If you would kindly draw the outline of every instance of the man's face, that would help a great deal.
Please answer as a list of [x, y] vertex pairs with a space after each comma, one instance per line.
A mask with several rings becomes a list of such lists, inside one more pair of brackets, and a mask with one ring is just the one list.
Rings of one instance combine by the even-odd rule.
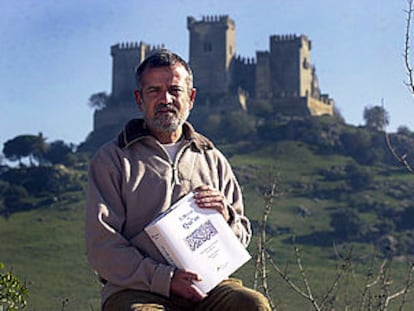
[[146, 124], [149, 128], [155, 131], [171, 133], [177, 131], [187, 119], [193, 106], [196, 91], [194, 88], [189, 90], [188, 81], [188, 73], [184, 67], [180, 64], [176, 64], [168, 67], [148, 68], [143, 72], [141, 80], [141, 91], [136, 91], [135, 94], [139, 110], [143, 111]]

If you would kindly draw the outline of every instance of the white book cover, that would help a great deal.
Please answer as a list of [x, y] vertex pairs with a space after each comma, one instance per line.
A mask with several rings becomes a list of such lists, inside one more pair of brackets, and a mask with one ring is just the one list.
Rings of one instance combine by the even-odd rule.
[[169, 210], [158, 217], [144, 229], [167, 261], [172, 265], [180, 269], [189, 269], [201, 275], [202, 281], [195, 282], [196, 286], [206, 294], [222, 281], [227, 278], [250, 259], [250, 255], [231, 229], [221, 214], [217, 210], [206, 208], [199, 208], [194, 199], [193, 193], [189, 193], [173, 205]]

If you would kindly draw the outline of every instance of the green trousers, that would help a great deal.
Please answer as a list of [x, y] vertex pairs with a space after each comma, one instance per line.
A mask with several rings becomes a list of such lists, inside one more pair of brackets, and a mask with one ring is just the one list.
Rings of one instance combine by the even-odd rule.
[[174, 296], [170, 297], [166, 297], [149, 292], [136, 290], [124, 290], [115, 294], [108, 298], [103, 307], [103, 311], [146, 311], [155, 310], [178, 311], [205, 311], [209, 310], [226, 311], [250, 311], [257, 310], [264, 311], [271, 310], [269, 303], [265, 296], [258, 292], [243, 286], [241, 281], [237, 279], [229, 279], [222, 282], [210, 292], [203, 301], [195, 303], [180, 297]]

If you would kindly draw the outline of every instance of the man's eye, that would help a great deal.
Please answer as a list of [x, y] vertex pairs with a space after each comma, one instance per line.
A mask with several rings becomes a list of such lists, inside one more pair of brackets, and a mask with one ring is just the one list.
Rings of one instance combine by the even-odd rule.
[[177, 92], [179, 93], [184, 91], [184, 89], [180, 87], [174, 87], [173, 86], [172, 91]]
[[157, 91], [158, 93], [158, 90], [154, 88], [150, 88], [152, 89], [148, 89], [147, 92], [147, 93], [152, 94], [156, 93]]

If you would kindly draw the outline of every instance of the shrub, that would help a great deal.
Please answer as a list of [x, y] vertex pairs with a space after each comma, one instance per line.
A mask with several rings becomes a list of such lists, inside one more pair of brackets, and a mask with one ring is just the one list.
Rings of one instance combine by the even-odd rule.
[[364, 236], [367, 232], [367, 227], [356, 211], [352, 209], [346, 209], [334, 213], [331, 217], [331, 226], [334, 230], [336, 236], [341, 240], [345, 241], [358, 240]]
[[25, 308], [27, 304], [27, 300], [28, 292], [26, 285], [21, 283], [17, 276], [11, 272], [1, 272], [4, 268], [4, 264], [0, 263], [0, 310], [11, 310], [9, 311], [19, 310]]
[[360, 191], [365, 189], [370, 185], [374, 178], [374, 176], [372, 172], [365, 168], [354, 164], [348, 164], [345, 169], [347, 174], [347, 182], [350, 187], [354, 190], [356, 191]]

